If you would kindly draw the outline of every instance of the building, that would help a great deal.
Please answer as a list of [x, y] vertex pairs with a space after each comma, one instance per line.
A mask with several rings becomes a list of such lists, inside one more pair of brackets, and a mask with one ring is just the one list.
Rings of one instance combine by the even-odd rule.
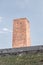
[[19, 18], [21, 19], [17, 19], [13, 20], [13, 34], [12, 47], [14, 48], [25, 47], [29, 47], [31, 45], [30, 36], [30, 22], [25, 18]]

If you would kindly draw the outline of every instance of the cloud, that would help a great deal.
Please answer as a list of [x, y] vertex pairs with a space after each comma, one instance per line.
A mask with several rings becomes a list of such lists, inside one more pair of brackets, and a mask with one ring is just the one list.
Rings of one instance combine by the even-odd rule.
[[13, 32], [11, 30], [7, 28], [3, 28], [3, 31], [6, 32]]
[[7, 28], [3, 28], [3, 31], [9, 31], [9, 29]]
[[0, 34], [3, 33], [11, 33], [13, 31], [7, 28], [2, 28], [4, 29], [0, 30]]
[[2, 22], [3, 17], [0, 16], [0, 22]]

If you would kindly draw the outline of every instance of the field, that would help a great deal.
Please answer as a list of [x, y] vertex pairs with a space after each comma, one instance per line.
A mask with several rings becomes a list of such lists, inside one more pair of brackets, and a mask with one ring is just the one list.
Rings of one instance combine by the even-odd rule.
[[0, 65], [43, 65], [43, 53], [30, 54], [28, 52], [27, 54], [23, 54], [13, 55], [4, 56], [0, 56]]

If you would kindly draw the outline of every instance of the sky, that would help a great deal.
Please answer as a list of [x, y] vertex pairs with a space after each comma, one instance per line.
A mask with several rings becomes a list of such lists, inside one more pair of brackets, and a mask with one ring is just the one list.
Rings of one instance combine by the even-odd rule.
[[13, 19], [20, 18], [25, 18], [26, 17], [30, 22], [30, 30], [31, 42], [31, 46], [42, 45], [43, 45], [43, 0], [0, 0], [0, 49], [5, 48], [12, 48], [12, 37], [13, 33], [12, 35], [13, 29]]

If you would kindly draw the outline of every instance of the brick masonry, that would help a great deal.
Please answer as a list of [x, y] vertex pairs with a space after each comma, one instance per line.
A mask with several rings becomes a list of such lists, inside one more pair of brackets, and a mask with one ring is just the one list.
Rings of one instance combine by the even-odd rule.
[[25, 18], [21, 18], [19, 19], [15, 19], [13, 22], [13, 35], [12, 46], [13, 48], [26, 47], [30, 46], [31, 42], [30, 44], [30, 22]]

